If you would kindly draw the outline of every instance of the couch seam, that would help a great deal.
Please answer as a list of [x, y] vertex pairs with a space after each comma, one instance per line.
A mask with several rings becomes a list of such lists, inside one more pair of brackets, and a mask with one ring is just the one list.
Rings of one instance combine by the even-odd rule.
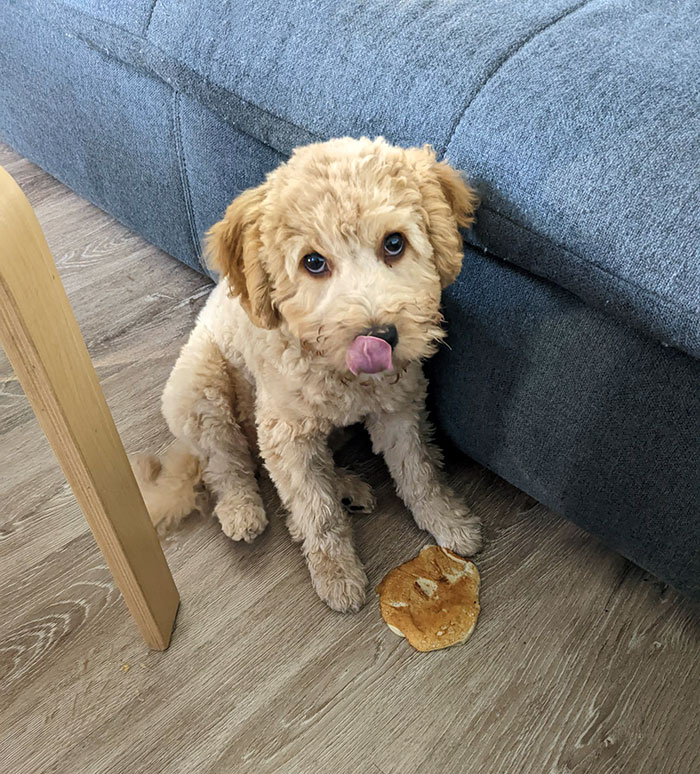
[[142, 34], [143, 34], [144, 38], [147, 38], [149, 31], [151, 23], [158, 0], [153, 0], [149, 14]]
[[[611, 277], [617, 283], [627, 285], [647, 297], [655, 299], [671, 311], [681, 313], [700, 311], [700, 307], [690, 306], [686, 308], [680, 306], [671, 299], [649, 288], [645, 288], [626, 278], [616, 274], [608, 268], [584, 258], [566, 247], [546, 237], [511, 218], [496, 211], [487, 205], [483, 205], [479, 208], [488, 212], [498, 220], [506, 221], [521, 230], [553, 246], [567, 255], [572, 257], [580, 265], [585, 266]], [[564, 287], [559, 280], [555, 280], [544, 274], [539, 274], [530, 267], [524, 266], [510, 258], [492, 250], [487, 246], [485, 250], [489, 254], [511, 263], [537, 276], [542, 276], [551, 281]], [[472, 248], [484, 249], [478, 245], [469, 243]], [[574, 290], [569, 291], [578, 295]]]
[[537, 28], [516, 44], [514, 48], [507, 51], [504, 55], [487, 74], [476, 91], [466, 102], [454, 122], [448, 135], [442, 152], [443, 156], [448, 153], [452, 141], [468, 110], [484, 89], [500, 70], [508, 62], [527, 46], [531, 41], [563, 20], [581, 9], [594, 0], [582, 0], [562, 13], [543, 26]]
[[[142, 34], [138, 35], [122, 26], [99, 18], [83, 11], [73, 10], [72, 13], [77, 17], [82, 17], [92, 22], [121, 32], [128, 38], [148, 45], [163, 57], [174, 62], [180, 67], [200, 79], [210, 88], [226, 91], [239, 102], [255, 111], [271, 118], [283, 125], [292, 128], [321, 142], [329, 138], [321, 135], [310, 129], [301, 126], [243, 97], [236, 91], [215, 83], [201, 73], [174, 59], [153, 41]], [[172, 87], [172, 83], [151, 66], [143, 66], [138, 63], [124, 59], [98, 41], [72, 28], [70, 24], [66, 24], [43, 13], [36, 3], [31, 0], [25, 7], [30, 9], [47, 22], [56, 23], [87, 45], [107, 57]], [[288, 157], [290, 152], [261, 139], [248, 130], [236, 127], [241, 131], [259, 142]], [[229, 123], [228, 117], [197, 97], [192, 97], [199, 102]], [[152, 15], [159, 0], [155, 0], [151, 15]], [[54, 8], [59, 4], [53, 2]]]
[[181, 95], [179, 91], [173, 90], [173, 122], [174, 136], [184, 204], [188, 220], [191, 244], [195, 256], [201, 265], [201, 251], [198, 238], [188, 175], [181, 129], [180, 109]]
[[[317, 141], [321, 142], [328, 138], [320, 135], [314, 131], [303, 127], [243, 97], [236, 91], [212, 82], [209, 78], [188, 66], [174, 60], [180, 68], [198, 77], [210, 89], [219, 89], [228, 93], [237, 101], [257, 112], [271, 118], [280, 124], [312, 137]], [[171, 82], [151, 67], [143, 66], [118, 56], [87, 36], [78, 32], [72, 32], [76, 37], [90, 47], [104, 55], [161, 83], [172, 86]], [[227, 116], [196, 96], [190, 95], [201, 104], [214, 112], [231, 125], [261, 143], [284, 155], [289, 157], [289, 151], [278, 147], [269, 142], [261, 139], [250, 131], [231, 123]], [[147, 44], [164, 57], [168, 59], [173, 59], [158, 46], [148, 39], [137, 36], [122, 28], [115, 25], [110, 25], [137, 40], [142, 41]], [[96, 21], [100, 21], [92, 17], [88, 17]]]

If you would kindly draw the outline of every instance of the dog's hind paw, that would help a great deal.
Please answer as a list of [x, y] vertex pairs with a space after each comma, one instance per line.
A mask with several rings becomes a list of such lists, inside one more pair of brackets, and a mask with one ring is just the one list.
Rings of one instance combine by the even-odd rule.
[[339, 488], [341, 502], [346, 511], [352, 514], [370, 514], [374, 509], [376, 505], [376, 500], [370, 485], [357, 475], [346, 470], [343, 470], [338, 472], [340, 481]]

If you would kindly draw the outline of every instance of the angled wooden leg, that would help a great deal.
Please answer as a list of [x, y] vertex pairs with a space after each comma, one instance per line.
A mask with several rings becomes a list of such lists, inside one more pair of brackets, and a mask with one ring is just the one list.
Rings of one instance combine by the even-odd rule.
[[41, 425], [50, 442], [135, 621], [149, 647], [162, 650], [168, 646], [179, 602], [178, 593], [145, 507], [86, 348], [42, 232], [30, 204], [9, 174], [0, 167], [0, 340]]

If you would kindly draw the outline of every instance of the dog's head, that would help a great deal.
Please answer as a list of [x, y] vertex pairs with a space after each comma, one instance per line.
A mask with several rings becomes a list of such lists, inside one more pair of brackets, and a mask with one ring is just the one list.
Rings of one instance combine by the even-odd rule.
[[262, 328], [282, 327], [338, 370], [378, 372], [432, 355], [441, 336], [440, 292], [458, 276], [463, 257], [459, 227], [471, 225], [478, 198], [456, 170], [437, 160], [431, 148], [402, 149], [378, 140], [344, 138], [297, 149], [288, 162], [271, 173], [263, 185], [244, 192], [230, 205], [223, 219], [212, 227], [207, 236], [210, 263], [226, 280], [254, 323]]

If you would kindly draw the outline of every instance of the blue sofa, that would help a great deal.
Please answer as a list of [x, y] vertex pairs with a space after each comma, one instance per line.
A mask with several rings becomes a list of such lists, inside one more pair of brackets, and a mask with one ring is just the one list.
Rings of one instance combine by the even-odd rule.
[[341, 135], [380, 135], [404, 145], [430, 143], [472, 179], [484, 199], [477, 225], [466, 237], [466, 259], [459, 280], [444, 294], [451, 346], [430, 364], [436, 419], [460, 449], [690, 596], [700, 598], [700, 139], [698, 2], [658, 0], [452, 0], [344, 0], [131, 0], [112, 4], [93, 0], [6, 0], [0, 9], [0, 137], [83, 195], [185, 263], [202, 271], [200, 238], [238, 192], [257, 183], [298, 144]]

